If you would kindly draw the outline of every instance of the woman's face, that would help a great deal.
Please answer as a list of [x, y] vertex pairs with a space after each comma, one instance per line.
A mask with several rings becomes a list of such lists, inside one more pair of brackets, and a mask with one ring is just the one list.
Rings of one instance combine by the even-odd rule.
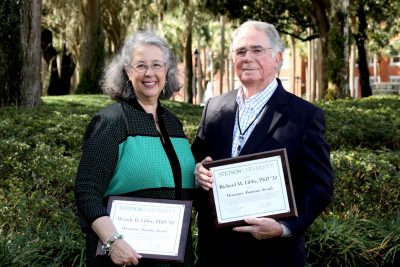
[[143, 45], [135, 48], [133, 52], [131, 65], [127, 68], [127, 72], [129, 79], [132, 83], [136, 97], [143, 102], [151, 102], [158, 101], [159, 96], [165, 86], [167, 69], [162, 50], [158, 47], [153, 45]]

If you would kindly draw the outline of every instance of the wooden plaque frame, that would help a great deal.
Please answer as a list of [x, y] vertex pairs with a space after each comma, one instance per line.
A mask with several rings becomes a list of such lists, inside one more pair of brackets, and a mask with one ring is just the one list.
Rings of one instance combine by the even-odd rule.
[[[284, 186], [287, 193], [287, 201], [291, 210], [287, 212], [272, 214], [265, 216], [255, 216], [258, 217], [266, 217], [275, 219], [279, 219], [291, 217], [298, 216], [296, 204], [294, 196], [293, 188], [287, 156], [285, 147], [281, 149], [273, 150], [269, 151], [246, 155], [236, 157], [227, 159], [217, 160], [203, 164], [205, 168], [212, 170], [213, 167], [224, 166], [231, 167], [229, 166], [238, 163], [250, 163], [255, 160], [266, 158], [270, 158], [278, 156], [281, 160], [282, 170], [285, 182]], [[247, 225], [243, 219], [227, 222], [222, 222], [222, 223], [218, 221], [217, 206], [220, 203], [215, 203], [215, 199], [214, 192], [215, 188], [209, 190], [209, 196], [213, 209], [212, 211], [214, 220], [214, 225], [216, 228], [231, 227]], [[218, 177], [213, 177], [215, 185]], [[249, 211], [252, 209], [249, 207]], [[250, 212], [249, 215], [250, 218]]]
[[[138, 251], [141, 256], [142, 254], [142, 259], [169, 262], [183, 263], [184, 261], [185, 252], [188, 235], [190, 231], [190, 224], [192, 208], [192, 201], [188, 200], [179, 200], [163, 199], [141, 198], [132, 197], [116, 196], [110, 196], [108, 201], [107, 208], [108, 213], [110, 214], [113, 203], [116, 200], [134, 204], [147, 203], [160, 204], [159, 206], [162, 208], [168, 206], [168, 205], [173, 206], [173, 204], [184, 205], [184, 211], [182, 225], [180, 231], [178, 255], [168, 255], [153, 253], [142, 253]], [[96, 252], [96, 256], [105, 256], [105, 253], [101, 250], [102, 242], [99, 240]], [[118, 229], [118, 233], [124, 235], [124, 230]]]

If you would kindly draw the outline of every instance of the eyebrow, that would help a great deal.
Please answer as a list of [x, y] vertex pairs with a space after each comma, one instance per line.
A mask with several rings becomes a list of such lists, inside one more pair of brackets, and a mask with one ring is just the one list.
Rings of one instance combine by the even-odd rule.
[[[252, 45], [251, 44], [250, 49], [263, 48], [265, 47], [261, 45]], [[241, 46], [243, 47], [239, 47], [235, 49], [234, 50], [248, 49], [247, 48], [246, 46], [245, 46]]]
[[[164, 61], [160, 60], [154, 60], [149, 63], [164, 63]], [[140, 60], [135, 63], [136, 64], [140, 63], [147, 64], [146, 61]]]

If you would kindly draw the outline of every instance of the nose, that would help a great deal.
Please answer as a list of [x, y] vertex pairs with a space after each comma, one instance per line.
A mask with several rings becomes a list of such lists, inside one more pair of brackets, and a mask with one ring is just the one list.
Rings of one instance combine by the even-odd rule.
[[154, 71], [152, 67], [150, 66], [148, 66], [144, 73], [146, 75], [148, 75], [149, 70], [150, 71], [154, 74]]
[[243, 57], [242, 58], [243, 61], [246, 62], [253, 60], [253, 53], [250, 52], [252, 51], [247, 50]]

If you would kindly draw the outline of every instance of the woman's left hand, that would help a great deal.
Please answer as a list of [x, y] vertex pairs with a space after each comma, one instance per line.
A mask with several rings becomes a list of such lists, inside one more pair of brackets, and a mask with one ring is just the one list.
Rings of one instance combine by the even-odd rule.
[[124, 239], [119, 239], [121, 240], [117, 240], [110, 256], [111, 259], [115, 264], [120, 265], [137, 265], [139, 262], [139, 260], [142, 256], [135, 251]]

